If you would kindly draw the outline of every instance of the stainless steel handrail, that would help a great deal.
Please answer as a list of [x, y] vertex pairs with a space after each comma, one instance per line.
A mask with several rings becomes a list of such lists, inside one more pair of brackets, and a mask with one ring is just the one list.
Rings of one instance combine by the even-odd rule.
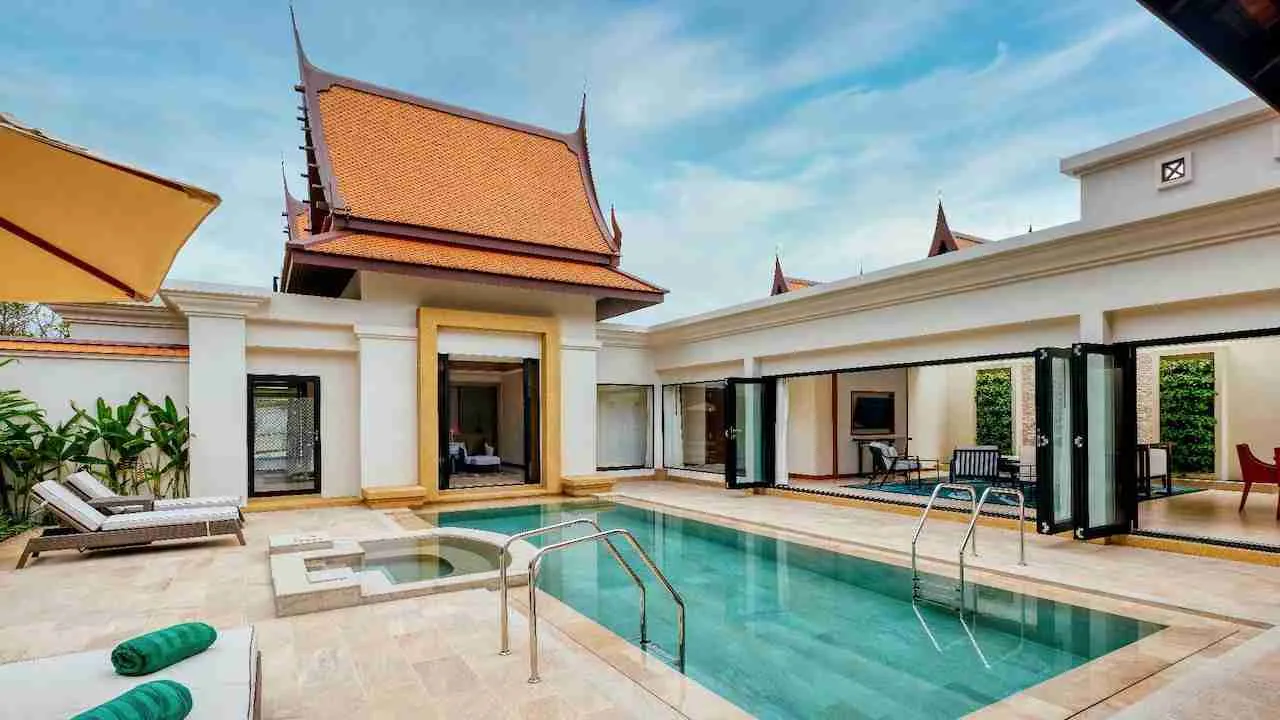
[[978, 555], [976, 543], [976, 524], [981, 510], [990, 495], [1003, 495], [1015, 497], [1018, 501], [1019, 515], [1019, 565], [1025, 566], [1025, 498], [1023, 492], [1015, 488], [1003, 488], [991, 486], [986, 488], [974, 507], [964, 542], [961, 547], [961, 555], [963, 555], [964, 545], [969, 543], [974, 557]]
[[[968, 493], [975, 509], [977, 505], [977, 493], [972, 485], [956, 483], [940, 483], [935, 486], [915, 528], [911, 544], [911, 564], [913, 583], [918, 582], [917, 542], [926, 522], [927, 518], [942, 489], [950, 489]], [[961, 592], [963, 592], [964, 574], [963, 547], [962, 544], [960, 558], [960, 582]]]
[[[603, 532], [602, 528], [595, 520], [588, 518], [578, 518], [510, 535], [498, 552], [499, 572], [500, 620], [500, 655], [509, 655], [508, 564], [510, 558], [509, 548], [515, 541], [578, 525], [588, 525], [598, 533]], [[640, 589], [641, 603], [641, 642], [647, 644], [647, 624], [645, 596], [646, 590], [642, 580], [630, 565], [621, 556], [614, 545], [606, 538], [605, 543], [610, 553], [623, 567]]]
[[[536, 584], [541, 563], [547, 554], [584, 542], [602, 540], [607, 543], [610, 536], [618, 535], [625, 537], [647, 567], [664, 586], [676, 604], [677, 620], [677, 662], [679, 670], [683, 673], [685, 669], [685, 605], [682, 598], [632, 534], [627, 529], [612, 529], [544, 546], [536, 552], [529, 564], [529, 622], [530, 670], [529, 683], [537, 683], [540, 679], [538, 672], [537, 613], [537, 599]], [[615, 552], [615, 556], [624, 567], [627, 563]], [[642, 603], [641, 609], [642, 623], [644, 616], [644, 607]]]

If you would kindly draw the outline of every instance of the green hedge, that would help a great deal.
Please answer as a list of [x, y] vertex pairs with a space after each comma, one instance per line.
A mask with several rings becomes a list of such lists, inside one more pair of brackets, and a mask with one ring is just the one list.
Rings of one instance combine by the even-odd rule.
[[1169, 357], [1161, 359], [1159, 392], [1160, 396], [1160, 440], [1173, 444], [1171, 464], [1173, 472], [1206, 473], [1214, 471], [1216, 439], [1214, 363], [1212, 357]]
[[1011, 454], [1013, 450], [1013, 404], [1012, 371], [1008, 368], [978, 370], [975, 388], [975, 398], [977, 422], [976, 427], [976, 441], [978, 445], [993, 445], [999, 447], [1002, 453]]

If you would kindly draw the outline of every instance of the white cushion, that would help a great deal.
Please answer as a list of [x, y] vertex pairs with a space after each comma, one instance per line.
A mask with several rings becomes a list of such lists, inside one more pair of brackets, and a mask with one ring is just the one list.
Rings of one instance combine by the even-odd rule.
[[467, 459], [468, 464], [484, 466], [497, 465], [501, 463], [501, 459], [499, 457], [491, 455], [486, 455], [482, 456], [472, 456]]
[[154, 509], [161, 510], [192, 508], [219, 507], [240, 507], [242, 503], [240, 498], [235, 496], [206, 496], [202, 497], [176, 498], [172, 499], [157, 499], [154, 503]]
[[68, 475], [66, 482], [91, 499], [103, 499], [117, 496], [112, 491], [94, 476], [86, 470], [81, 470]]
[[1149, 465], [1149, 475], [1155, 477], [1167, 475], [1168, 462], [1167, 451], [1163, 448], [1152, 448], [1148, 451]]
[[219, 632], [217, 640], [208, 650], [155, 673], [141, 677], [127, 677], [116, 674], [110, 661], [111, 648], [0, 665], [0, 697], [5, 698], [0, 708], [0, 718], [66, 718], [105, 702], [144, 682], [162, 679], [174, 680], [187, 687], [193, 696], [193, 708], [187, 720], [221, 720], [251, 718], [257, 649], [252, 626]]
[[104, 531], [157, 527], [226, 520], [239, 520], [238, 510], [233, 507], [220, 506], [220, 507], [173, 509], [118, 514], [105, 518], [100, 529]]
[[57, 482], [47, 480], [36, 484], [33, 488], [36, 495], [90, 531], [95, 531], [101, 528], [107, 517], [78, 497], [68, 489]]

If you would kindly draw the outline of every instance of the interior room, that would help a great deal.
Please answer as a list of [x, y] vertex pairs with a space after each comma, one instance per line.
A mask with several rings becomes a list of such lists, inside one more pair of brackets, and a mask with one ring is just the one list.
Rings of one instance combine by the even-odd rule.
[[726, 383], [719, 381], [667, 385], [663, 387], [662, 409], [663, 415], [663, 467], [724, 475], [727, 452], [725, 431], [728, 424], [726, 416]]
[[[918, 498], [922, 504], [937, 482], [951, 479], [953, 461], [960, 481], [1016, 487], [1025, 493], [1029, 512], [1035, 501], [1035, 370], [1031, 357], [803, 375], [783, 379], [787, 401], [786, 454], [787, 479], [792, 486], [842, 494], [887, 493]], [[967, 466], [977, 461], [991, 460], [980, 468]]]
[[596, 427], [597, 447], [597, 470], [617, 470], [653, 468], [653, 387], [647, 385], [601, 384], [597, 386], [597, 423]]
[[511, 485], [539, 482], [536, 474], [530, 472], [530, 458], [527, 450], [536, 447], [536, 418], [537, 392], [529, 393], [529, 375], [537, 375], [537, 360], [528, 359], [462, 355], [441, 357], [447, 368], [446, 402], [448, 437], [447, 453], [442, 453], [446, 466], [444, 475], [448, 489]]
[[1280, 443], [1280, 383], [1275, 382], [1274, 369], [1280, 357], [1280, 336], [1268, 336], [1142, 347], [1136, 353], [1138, 468], [1137, 476], [1138, 528], [1142, 532], [1210, 539], [1230, 543], [1280, 546], [1280, 497], [1277, 492], [1275, 464]]

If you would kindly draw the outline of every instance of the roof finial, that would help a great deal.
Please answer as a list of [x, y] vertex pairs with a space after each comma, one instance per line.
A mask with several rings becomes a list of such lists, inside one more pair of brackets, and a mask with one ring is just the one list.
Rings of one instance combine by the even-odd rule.
[[577, 131], [579, 135], [585, 137], [587, 118], [587, 96], [586, 81], [584, 80], [581, 102], [579, 122]]
[[292, 2], [289, 2], [289, 9], [296, 52], [300, 69], [305, 66], [310, 64], [303, 48], [297, 21]]
[[622, 244], [622, 231], [618, 222], [615, 207], [612, 203], [610, 209], [610, 219], [614, 238], [614, 243], [615, 249], [619, 252], [621, 252]]

